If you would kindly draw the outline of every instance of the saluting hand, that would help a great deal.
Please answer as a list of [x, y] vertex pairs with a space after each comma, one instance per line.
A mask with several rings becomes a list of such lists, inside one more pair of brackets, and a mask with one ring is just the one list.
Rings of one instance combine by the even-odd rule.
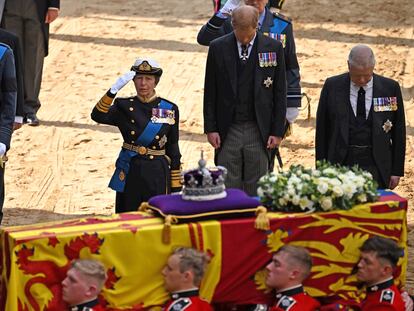
[[111, 86], [110, 91], [112, 94], [116, 94], [120, 90], [130, 81], [133, 79], [136, 73], [135, 71], [128, 71], [128, 72], [124, 74], [116, 80], [116, 82]]
[[212, 133], [207, 133], [207, 138], [209, 143], [216, 149], [220, 148], [221, 144], [221, 140], [220, 136], [218, 132], [210, 132]]
[[230, 16], [233, 10], [239, 6], [241, 1], [239, 0], [228, 0], [220, 10], [220, 12], [224, 15]]

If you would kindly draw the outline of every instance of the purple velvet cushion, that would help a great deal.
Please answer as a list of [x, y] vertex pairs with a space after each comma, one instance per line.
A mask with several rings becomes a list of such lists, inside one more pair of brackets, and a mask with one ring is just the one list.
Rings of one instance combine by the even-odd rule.
[[191, 218], [185, 216], [202, 217], [206, 216], [206, 217], [223, 214], [239, 213], [248, 212], [250, 213], [254, 211], [256, 207], [260, 205], [259, 201], [250, 197], [244, 192], [238, 189], [226, 189], [227, 194], [226, 198], [207, 201], [195, 201], [183, 200], [180, 195], [159, 195], [151, 198], [148, 202], [151, 208], [155, 210], [164, 216], [171, 215], [181, 218]]

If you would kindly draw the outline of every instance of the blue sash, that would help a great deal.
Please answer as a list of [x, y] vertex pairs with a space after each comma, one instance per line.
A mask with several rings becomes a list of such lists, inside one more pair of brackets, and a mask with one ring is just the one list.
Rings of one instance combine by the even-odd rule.
[[[118, 192], [124, 192], [126, 180], [127, 176], [129, 172], [131, 159], [138, 154], [134, 151], [127, 150], [122, 148], [116, 162], [115, 167], [116, 167], [109, 184], [110, 188]], [[163, 124], [161, 123], [154, 123], [149, 120], [146, 127], [137, 140], [138, 145], [146, 147], [153, 141], [155, 137], [159, 132]], [[172, 104], [165, 101], [166, 100], [161, 99], [159, 106], [159, 108], [164, 109], [172, 109]]]
[[8, 49], [7, 47], [2, 44], [0, 44], [0, 59], [2, 59], [5, 53]]
[[269, 33], [274, 33], [281, 34], [285, 29], [287, 27], [289, 23], [285, 21], [278, 18], [274, 18], [273, 20], [274, 24], [270, 29]]
[[[144, 130], [137, 140], [138, 145], [140, 145], [146, 147], [151, 143], [156, 135], [157, 135], [163, 124], [161, 123], [155, 123], [149, 122]], [[161, 99], [159, 106], [160, 109], [171, 109], [173, 105], [169, 103]]]

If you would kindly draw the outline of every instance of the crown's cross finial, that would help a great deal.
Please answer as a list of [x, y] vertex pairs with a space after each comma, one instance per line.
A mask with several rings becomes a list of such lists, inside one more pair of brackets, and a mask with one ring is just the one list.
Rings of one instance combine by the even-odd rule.
[[198, 162], [199, 168], [200, 171], [204, 171], [203, 170], [206, 166], [207, 163], [206, 162], [203, 157], [203, 150], [201, 150], [201, 158]]

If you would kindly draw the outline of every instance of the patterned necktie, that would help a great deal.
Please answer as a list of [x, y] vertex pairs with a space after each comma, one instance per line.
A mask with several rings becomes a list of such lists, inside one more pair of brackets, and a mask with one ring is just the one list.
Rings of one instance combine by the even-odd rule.
[[361, 119], [359, 120], [364, 121], [366, 120], [366, 116], [365, 99], [365, 90], [361, 86], [359, 90], [358, 92], [357, 103], [357, 119]]
[[249, 45], [241, 45], [241, 57], [240, 57], [243, 62], [246, 62], [248, 58], [248, 49]]

